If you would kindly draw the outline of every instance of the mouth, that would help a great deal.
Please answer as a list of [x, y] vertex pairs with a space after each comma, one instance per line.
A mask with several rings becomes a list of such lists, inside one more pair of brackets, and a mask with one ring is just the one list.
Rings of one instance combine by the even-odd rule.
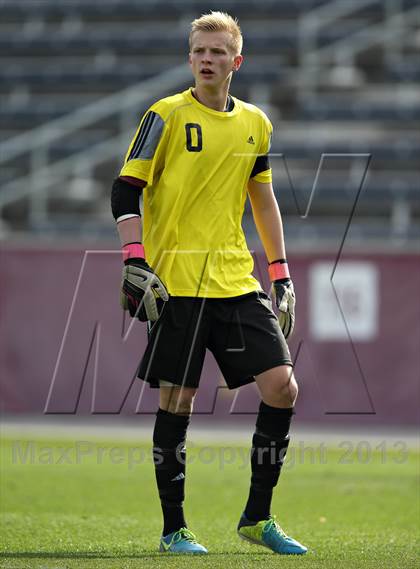
[[200, 70], [200, 75], [209, 76], [215, 75], [214, 74], [214, 73], [211, 69], [207, 68], [204, 68]]

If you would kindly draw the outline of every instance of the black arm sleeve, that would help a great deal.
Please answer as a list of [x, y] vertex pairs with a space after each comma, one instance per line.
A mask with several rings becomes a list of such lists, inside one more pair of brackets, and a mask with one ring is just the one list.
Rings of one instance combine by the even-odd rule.
[[270, 168], [269, 158], [267, 154], [263, 156], [259, 156], [257, 157], [252, 171], [250, 177], [251, 178], [262, 172], [269, 170]]
[[119, 178], [118, 178], [113, 181], [111, 196], [111, 207], [113, 215], [116, 220], [123, 215], [130, 214], [140, 215], [139, 201], [142, 189], [137, 186]]

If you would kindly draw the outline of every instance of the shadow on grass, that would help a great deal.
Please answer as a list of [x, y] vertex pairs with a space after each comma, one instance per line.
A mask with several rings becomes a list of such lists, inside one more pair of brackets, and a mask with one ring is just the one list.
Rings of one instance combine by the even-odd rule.
[[[164, 558], [169, 556], [157, 551], [149, 551], [151, 552], [127, 554], [112, 554], [96, 552], [76, 552], [72, 553], [62, 552], [0, 552], [0, 559], [50, 559], [117, 559], [125, 559]], [[194, 557], [201, 557], [205, 558], [212, 557], [217, 557], [229, 555], [249, 557], [250, 552], [235, 552], [227, 551], [225, 552], [210, 552], [206, 554], [189, 554]], [[257, 555], [263, 557], [272, 555], [272, 552], [260, 551], [262, 552], [252, 552], [252, 555]], [[180, 553], [171, 553], [170, 557], [179, 556], [185, 557], [188, 554]]]

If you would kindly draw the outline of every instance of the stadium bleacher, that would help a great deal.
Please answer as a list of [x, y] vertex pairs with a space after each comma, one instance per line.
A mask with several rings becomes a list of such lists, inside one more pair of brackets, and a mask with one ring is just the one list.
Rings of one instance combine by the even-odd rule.
[[[403, 205], [408, 213], [404, 236], [408, 239], [420, 238], [420, 172], [420, 24], [418, 0], [400, 0], [392, 9], [386, 0], [354, 0], [352, 10], [341, 0], [228, 0], [221, 7], [239, 18], [245, 37], [245, 63], [231, 85], [233, 94], [256, 103], [267, 110], [275, 126], [272, 152], [285, 154], [297, 190], [303, 196], [309, 193], [320, 157], [324, 153], [371, 153], [372, 159], [363, 199], [358, 210], [358, 224], [368, 237], [391, 238], [394, 232], [393, 221]], [[186, 60], [188, 27], [191, 19], [210, 9], [220, 9], [222, 3], [213, 1], [113, 0], [20, 0], [1, 0], [0, 5], [0, 143], [6, 144], [16, 136], [70, 114], [78, 109], [180, 64]], [[87, 220], [92, 231], [113, 233], [108, 210], [109, 187], [123, 155], [116, 152], [115, 158], [85, 171], [102, 191], [83, 200], [64, 189], [61, 201], [47, 195], [48, 216], [38, 220], [30, 212], [33, 196], [2, 204], [2, 219], [9, 231], [24, 230], [39, 232], [77, 229], [77, 224]], [[289, 217], [288, 230], [298, 237], [309, 230], [320, 237], [330, 233], [324, 229], [329, 219], [332, 232], [336, 222], [348, 216], [350, 193], [342, 189], [344, 167], [338, 166], [323, 182], [310, 221], [304, 230], [297, 219], [296, 203], [281, 171], [275, 168], [276, 189], [284, 211]], [[56, 142], [47, 149], [48, 160], [52, 162], [85, 151], [121, 130], [121, 118], [115, 115]], [[1, 165], [0, 185], [5, 186], [17, 176], [30, 172], [31, 158], [29, 154], [18, 161], [17, 157]], [[331, 7], [331, 12], [342, 7], [332, 25], [314, 25], [315, 34], [309, 51], [306, 30], [316, 22], [316, 14]], [[349, 50], [345, 43], [351, 37], [364, 39], [362, 47]], [[376, 34], [383, 26], [383, 39], [369, 41], [369, 30]], [[125, 124], [127, 144], [136, 125]], [[141, 104], [132, 117], [135, 122], [145, 109]], [[71, 211], [78, 213], [72, 222]]]

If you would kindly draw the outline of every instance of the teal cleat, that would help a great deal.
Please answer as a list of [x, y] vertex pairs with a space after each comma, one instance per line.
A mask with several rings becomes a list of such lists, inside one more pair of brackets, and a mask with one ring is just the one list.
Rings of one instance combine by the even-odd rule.
[[180, 530], [161, 537], [159, 552], [188, 554], [204, 554], [208, 553], [207, 549], [197, 542], [194, 534], [188, 528], [181, 528]]
[[257, 522], [253, 522], [247, 519], [244, 513], [242, 514], [237, 530], [239, 537], [253, 544], [261, 545], [270, 549], [275, 553], [287, 555], [296, 554], [306, 554], [307, 548], [292, 538], [286, 535], [277, 522], [274, 516], [270, 516], [269, 520], [264, 520]]

